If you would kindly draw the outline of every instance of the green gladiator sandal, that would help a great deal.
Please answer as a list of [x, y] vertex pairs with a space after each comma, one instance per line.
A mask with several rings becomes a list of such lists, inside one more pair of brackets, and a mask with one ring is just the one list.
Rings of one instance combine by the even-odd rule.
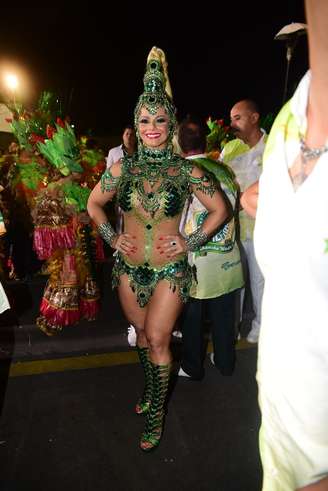
[[166, 403], [169, 383], [171, 364], [163, 365], [156, 365], [151, 362], [153, 373], [153, 387], [150, 408], [146, 416], [145, 429], [141, 437], [140, 447], [143, 451], [148, 452], [155, 449], [159, 444], [162, 436]]
[[140, 362], [142, 366], [144, 371], [145, 381], [145, 385], [142, 397], [138, 401], [135, 407], [135, 411], [138, 415], [147, 413], [150, 407], [151, 401], [153, 382], [153, 376], [152, 365], [149, 358], [149, 348], [145, 347], [141, 348], [137, 346], [137, 350]]

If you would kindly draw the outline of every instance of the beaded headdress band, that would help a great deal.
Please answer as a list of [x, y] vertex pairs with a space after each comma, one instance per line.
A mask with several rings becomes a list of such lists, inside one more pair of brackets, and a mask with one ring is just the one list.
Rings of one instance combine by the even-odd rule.
[[139, 143], [140, 141], [138, 130], [138, 119], [142, 107], [146, 107], [150, 114], [155, 115], [160, 106], [164, 108], [170, 120], [169, 131], [169, 142], [172, 140], [176, 125], [176, 110], [172, 100], [172, 94], [167, 71], [167, 64], [164, 52], [160, 49], [156, 47], [153, 47], [148, 56], [146, 70], [143, 81], [144, 83], [144, 91], [139, 98], [134, 113], [134, 120]]

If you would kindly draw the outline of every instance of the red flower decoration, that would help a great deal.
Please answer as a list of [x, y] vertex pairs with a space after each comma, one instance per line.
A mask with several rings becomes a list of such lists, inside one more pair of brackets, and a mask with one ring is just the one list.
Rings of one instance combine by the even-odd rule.
[[56, 133], [56, 132], [55, 128], [51, 127], [53, 126], [47, 125], [46, 130], [47, 138], [50, 139], [53, 137], [54, 133]]
[[63, 127], [61, 128], [65, 128], [65, 124], [63, 120], [59, 117], [57, 117], [56, 121], [57, 125]]
[[43, 136], [35, 134], [36, 133], [32, 133], [30, 137], [30, 142], [34, 144], [38, 142], [40, 142], [44, 143], [45, 139]]

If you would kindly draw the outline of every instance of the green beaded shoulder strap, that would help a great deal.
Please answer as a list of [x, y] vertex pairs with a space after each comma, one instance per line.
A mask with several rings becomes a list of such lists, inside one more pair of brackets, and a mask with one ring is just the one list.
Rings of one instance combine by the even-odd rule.
[[211, 177], [205, 172], [202, 176], [194, 176], [193, 177], [192, 172], [194, 168], [191, 164], [191, 166], [189, 170], [189, 181], [193, 191], [199, 191], [203, 193], [212, 197], [217, 189], [217, 187], [215, 183]]
[[101, 188], [102, 192], [106, 192], [105, 191], [109, 192], [117, 189], [117, 187], [119, 180], [121, 176], [114, 177], [112, 174], [110, 169], [106, 169], [106, 170], [101, 177]]

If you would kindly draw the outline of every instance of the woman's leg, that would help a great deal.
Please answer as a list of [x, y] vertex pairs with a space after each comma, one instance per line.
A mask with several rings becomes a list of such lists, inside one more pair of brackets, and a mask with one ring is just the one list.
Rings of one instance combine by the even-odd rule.
[[166, 403], [171, 367], [171, 357], [169, 346], [172, 332], [183, 305], [182, 301], [177, 290], [174, 293], [167, 281], [160, 281], [156, 287], [155, 291], [148, 304], [148, 309], [145, 321], [145, 331], [150, 351], [150, 356], [152, 368], [153, 383], [150, 408], [146, 415], [145, 428], [141, 438], [140, 446], [142, 450], [147, 452], [152, 450], [158, 446], [162, 435], [165, 403]]
[[129, 280], [127, 275], [122, 275], [120, 278], [120, 283], [118, 287], [118, 292], [121, 305], [126, 318], [131, 324], [135, 327], [137, 335], [137, 346], [142, 347], [148, 347], [148, 345], [144, 330], [145, 324], [146, 314], [147, 316], [148, 305], [144, 307], [140, 307], [137, 301], [137, 298], [135, 294], [132, 290], [129, 284]]
[[137, 338], [136, 347], [140, 362], [143, 369], [145, 379], [144, 388], [142, 395], [139, 399], [135, 407], [135, 412], [138, 414], [144, 414], [148, 412], [150, 407], [153, 387], [153, 379], [152, 366], [149, 357], [149, 349], [144, 329], [147, 306], [141, 308], [138, 303], [135, 293], [132, 290], [129, 284], [129, 280], [127, 275], [120, 276], [120, 282], [118, 290], [121, 305], [127, 319], [136, 329]]
[[158, 283], [152, 296], [147, 306], [147, 309], [144, 328], [148, 345], [150, 349], [150, 357], [152, 362], [159, 365], [171, 363], [171, 356], [169, 347], [171, 338], [171, 334], [183, 307], [183, 303], [179, 295], [178, 288], [174, 293], [170, 286], [169, 282], [164, 280]]

